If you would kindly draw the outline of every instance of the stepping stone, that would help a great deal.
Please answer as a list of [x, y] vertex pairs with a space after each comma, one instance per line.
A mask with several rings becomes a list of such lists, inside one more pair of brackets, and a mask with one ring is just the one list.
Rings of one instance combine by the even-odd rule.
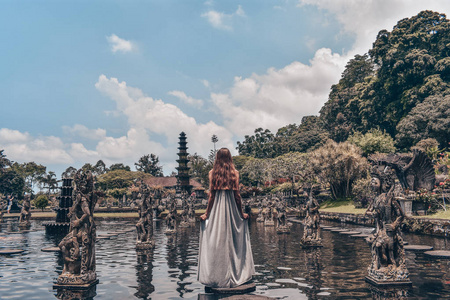
[[277, 267], [278, 270], [292, 270], [292, 268], [286, 267]]
[[97, 240], [106, 239], [108, 239], [109, 240], [111, 236], [97, 236]]
[[340, 233], [341, 232], [346, 232], [350, 230], [339, 228], [341, 229], [332, 229], [331, 232], [336, 232]]
[[425, 245], [407, 245], [403, 247], [405, 248], [404, 249], [408, 251], [414, 251], [418, 252], [425, 251], [429, 251], [433, 250], [433, 247]]
[[256, 284], [252, 282], [253, 283], [249, 283], [245, 284], [232, 288], [214, 288], [205, 286], [205, 292], [209, 293], [220, 294], [243, 294], [252, 292], [256, 290]]
[[370, 235], [364, 234], [353, 234], [355, 235], [351, 235], [351, 237], [356, 238], [366, 238]]
[[430, 257], [437, 258], [441, 258], [450, 259], [450, 251], [446, 250], [436, 250], [432, 251], [428, 251], [424, 252], [424, 255]]
[[18, 254], [23, 252], [26, 250], [18, 249], [1, 249], [0, 251], [0, 255], [5, 255]]
[[339, 228], [333, 227], [322, 227], [323, 230], [335, 230]]
[[41, 251], [46, 252], [59, 252], [61, 251], [59, 247], [48, 247], [46, 248], [42, 248]]
[[362, 232], [354, 231], [347, 231], [343, 232], [338, 232], [344, 235], [354, 235], [359, 234]]
[[404, 245], [409, 245], [409, 242], [404, 241], [403, 244]]
[[280, 287], [281, 285], [282, 284], [270, 282], [265, 284], [269, 287]]

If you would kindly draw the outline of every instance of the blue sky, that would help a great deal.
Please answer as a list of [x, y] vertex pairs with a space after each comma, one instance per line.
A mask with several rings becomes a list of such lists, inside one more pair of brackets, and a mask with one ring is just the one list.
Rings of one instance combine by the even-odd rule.
[[142, 155], [154, 153], [160, 157], [166, 175], [175, 167], [177, 137], [182, 130], [186, 131], [191, 152], [206, 156], [212, 147], [210, 136], [215, 133], [219, 138], [219, 145], [234, 149], [236, 142], [259, 126], [275, 130], [290, 123], [299, 123], [304, 115], [316, 114], [326, 100], [331, 85], [338, 81], [347, 61], [354, 55], [366, 53], [379, 30], [392, 28], [399, 19], [414, 15], [426, 8], [449, 14], [449, 1], [347, 1], [341, 0], [247, 1], [4, 1], [0, 13], [0, 80], [2, 116], [0, 120], [0, 149], [4, 149], [8, 158], [18, 162], [37, 161], [60, 174], [65, 168], [103, 159], [107, 164], [122, 162], [132, 166]]

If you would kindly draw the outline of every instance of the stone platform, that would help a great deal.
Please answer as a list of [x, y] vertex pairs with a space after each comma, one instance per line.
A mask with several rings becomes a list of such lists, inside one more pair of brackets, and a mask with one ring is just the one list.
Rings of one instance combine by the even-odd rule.
[[209, 293], [220, 294], [231, 294], [229, 295], [236, 294], [243, 294], [252, 292], [256, 290], [256, 284], [254, 283], [248, 283], [232, 288], [217, 288], [209, 287], [205, 286], [205, 292]]
[[366, 276], [365, 279], [366, 282], [375, 286], [381, 286], [385, 287], [394, 286], [412, 286], [412, 282], [408, 280], [409, 281], [378, 281], [373, 279], [373, 278]]
[[424, 255], [430, 257], [437, 258], [441, 258], [450, 259], [450, 251], [446, 250], [437, 250], [433, 251], [428, 251], [424, 252]]
[[87, 284], [72, 285], [64, 284], [55, 284], [53, 285], [53, 289], [58, 289], [75, 290], [84, 290], [89, 289], [95, 285], [99, 283], [99, 280], [97, 279]]

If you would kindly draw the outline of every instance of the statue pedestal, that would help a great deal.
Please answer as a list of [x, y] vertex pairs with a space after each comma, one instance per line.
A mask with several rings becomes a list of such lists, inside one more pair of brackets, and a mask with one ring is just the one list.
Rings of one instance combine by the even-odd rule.
[[[76, 290], [85, 290], [89, 289], [100, 282], [98, 279], [95, 279], [89, 282], [79, 283], [80, 284], [63, 283], [59, 283], [59, 279], [61, 278], [58, 278], [58, 283], [57, 283], [53, 285], [53, 289], [57, 289]], [[81, 276], [73, 276], [72, 274], [72, 278], [76, 277], [80, 277], [80, 281], [81, 280]]]
[[406, 216], [412, 216], [412, 204], [413, 200], [409, 198], [411, 197], [406, 198], [400, 197], [396, 197], [396, 201], [397, 199], [403, 211]]
[[271, 220], [268, 220], [264, 221], [264, 226], [275, 226], [275, 222]]
[[388, 280], [390, 281], [380, 281], [371, 277], [367, 276], [365, 277], [365, 281], [373, 285], [377, 286], [381, 286], [385, 287], [390, 286], [412, 286], [412, 282], [410, 280], [396, 281]]
[[316, 248], [323, 247], [321, 240], [303, 240], [303, 238], [300, 242], [300, 246], [303, 248]]

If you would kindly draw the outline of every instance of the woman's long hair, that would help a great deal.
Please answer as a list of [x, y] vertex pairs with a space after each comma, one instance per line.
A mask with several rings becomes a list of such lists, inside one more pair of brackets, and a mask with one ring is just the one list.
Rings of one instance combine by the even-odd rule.
[[233, 163], [230, 151], [226, 148], [221, 148], [216, 154], [216, 156], [213, 167], [212, 172], [211, 184], [210, 189], [215, 190], [227, 189], [238, 190], [237, 176], [235, 167]]

